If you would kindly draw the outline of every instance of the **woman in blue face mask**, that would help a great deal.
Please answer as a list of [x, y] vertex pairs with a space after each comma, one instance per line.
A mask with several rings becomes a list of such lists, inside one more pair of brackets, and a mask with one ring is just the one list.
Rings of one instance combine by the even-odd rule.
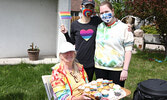
[[75, 48], [77, 53], [77, 56], [76, 57], [79, 62], [84, 65], [84, 68], [87, 73], [89, 81], [92, 81], [95, 67], [94, 66], [94, 57], [95, 45], [95, 41], [97, 26], [102, 22], [100, 18], [97, 16], [93, 16], [95, 4], [94, 0], [83, 0], [81, 5], [80, 6], [81, 14], [82, 14], [80, 19], [73, 22], [71, 25], [70, 38], [65, 27], [64, 26], [63, 24], [61, 27], [61, 32], [64, 33], [67, 41], [73, 43], [71, 44], [75, 44]]
[[105, 1], [100, 4], [100, 16], [103, 21], [98, 27], [97, 30], [96, 37], [96, 41], [95, 58], [94, 56], [95, 64], [95, 70], [96, 78], [101, 78], [111, 80], [113, 80], [114, 83], [118, 84], [123, 87], [124, 87], [124, 83], [128, 76], [128, 69], [131, 58], [131, 53], [133, 44], [133, 40], [134, 40], [132, 32], [128, 31], [128, 27], [127, 24], [122, 23], [121, 21], [116, 18], [115, 17], [114, 10], [112, 7], [111, 3], [107, 1]]

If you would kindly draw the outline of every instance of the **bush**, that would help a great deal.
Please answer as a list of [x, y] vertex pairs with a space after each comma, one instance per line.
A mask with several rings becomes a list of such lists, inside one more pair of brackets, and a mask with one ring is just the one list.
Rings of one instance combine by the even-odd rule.
[[141, 29], [145, 32], [143, 33], [150, 34], [159, 34], [159, 33], [156, 28], [155, 26], [147, 25], [143, 26], [141, 26]]

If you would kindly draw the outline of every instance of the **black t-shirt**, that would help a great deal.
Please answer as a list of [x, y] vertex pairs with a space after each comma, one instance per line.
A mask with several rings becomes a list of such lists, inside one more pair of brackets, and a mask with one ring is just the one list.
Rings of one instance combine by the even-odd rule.
[[73, 22], [71, 25], [71, 29], [70, 38], [67, 32], [65, 35], [67, 41], [72, 43], [75, 44], [75, 48], [77, 52], [77, 56], [76, 57], [79, 62], [80, 63], [84, 65], [84, 68], [89, 68], [94, 66], [94, 61], [95, 45], [95, 40], [96, 36], [97, 26], [102, 22], [100, 18], [96, 16], [92, 17], [91, 18], [91, 19], [89, 23], [85, 24], [79, 23], [78, 20]]

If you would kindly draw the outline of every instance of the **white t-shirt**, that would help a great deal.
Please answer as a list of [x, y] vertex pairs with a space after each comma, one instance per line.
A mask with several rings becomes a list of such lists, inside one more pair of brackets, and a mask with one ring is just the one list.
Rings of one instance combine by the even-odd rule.
[[122, 70], [123, 65], [124, 61], [125, 51], [132, 51], [133, 42], [134, 40], [132, 32], [129, 32], [128, 30], [128, 26], [120, 21], [118, 19], [118, 21], [114, 23], [114, 24], [110, 26], [106, 26], [103, 21], [100, 25], [99, 25], [97, 29], [96, 41], [95, 58], [94, 56], [95, 63], [95, 67], [97, 68], [109, 70]]

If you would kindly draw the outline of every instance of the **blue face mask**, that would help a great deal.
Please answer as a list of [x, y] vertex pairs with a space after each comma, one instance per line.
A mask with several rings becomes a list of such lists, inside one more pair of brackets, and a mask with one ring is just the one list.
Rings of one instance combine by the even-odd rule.
[[112, 19], [113, 17], [111, 12], [107, 13], [105, 13], [101, 15], [100, 16], [103, 22], [104, 21], [105, 23], [109, 23]]

